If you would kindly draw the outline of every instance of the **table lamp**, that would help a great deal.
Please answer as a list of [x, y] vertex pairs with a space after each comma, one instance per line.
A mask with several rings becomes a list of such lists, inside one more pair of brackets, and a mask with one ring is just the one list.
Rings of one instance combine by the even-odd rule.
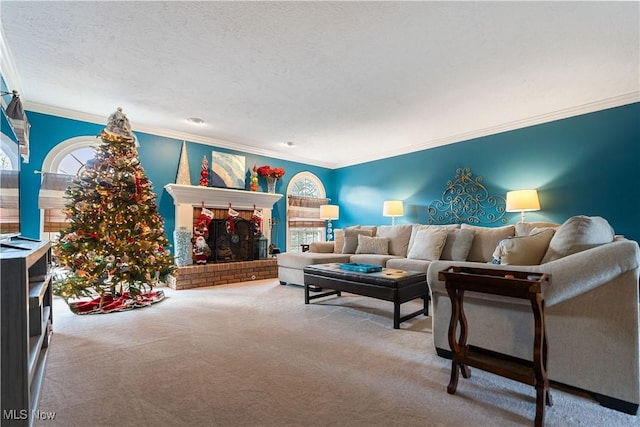
[[521, 212], [521, 222], [525, 222], [525, 211], [533, 211], [540, 210], [540, 205], [537, 192], [534, 188], [529, 190], [519, 190], [506, 192], [506, 212]]
[[383, 216], [392, 218], [392, 225], [395, 225], [395, 217], [402, 216], [404, 215], [403, 205], [403, 201], [385, 201], [383, 205]]
[[327, 221], [327, 241], [331, 241], [333, 238], [333, 230], [331, 221], [339, 219], [339, 206], [335, 205], [320, 205], [320, 218]]

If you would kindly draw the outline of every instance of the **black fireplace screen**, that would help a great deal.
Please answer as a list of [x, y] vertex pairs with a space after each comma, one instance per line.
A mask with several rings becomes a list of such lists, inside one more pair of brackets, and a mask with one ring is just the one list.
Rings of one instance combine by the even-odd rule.
[[224, 262], [247, 261], [258, 259], [258, 248], [257, 241], [259, 236], [255, 226], [251, 221], [236, 217], [237, 218], [229, 220], [219, 219], [212, 219], [209, 225], [209, 234], [207, 238], [207, 242], [211, 250], [211, 254], [208, 260], [217, 263]]

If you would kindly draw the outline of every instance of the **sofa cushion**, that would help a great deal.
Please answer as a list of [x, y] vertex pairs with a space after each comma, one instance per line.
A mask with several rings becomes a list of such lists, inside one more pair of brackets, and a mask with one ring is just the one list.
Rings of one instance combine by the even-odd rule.
[[549, 228], [556, 229], [561, 225], [559, 224], [550, 222], [538, 221], [536, 222], [518, 222], [515, 226], [515, 236], [527, 236], [531, 235], [534, 229], [540, 229]]
[[415, 241], [417, 233], [422, 230], [429, 229], [435, 229], [444, 228], [448, 230], [459, 229], [461, 225], [457, 224], [435, 225], [413, 224], [412, 229], [408, 247], [407, 254], [411, 249]]
[[427, 272], [431, 261], [425, 260], [414, 259], [404, 258], [396, 258], [390, 259], [386, 262], [386, 267], [396, 269], [402, 270], [413, 271]]
[[357, 228], [357, 229], [346, 228], [344, 231], [344, 242], [342, 250], [342, 254], [354, 254], [357, 248], [358, 244], [358, 235], [364, 235], [372, 237], [375, 232], [374, 230], [368, 229]]
[[355, 225], [353, 226], [345, 227], [345, 229], [334, 229], [334, 242], [335, 240], [334, 248], [333, 252], [339, 254], [343, 253], [344, 241], [344, 230], [349, 229], [359, 229], [360, 227], [359, 225]]
[[334, 253], [334, 242], [328, 241], [325, 241], [321, 242], [313, 242], [309, 244], [309, 251], [317, 253]]
[[378, 265], [384, 267], [386, 267], [387, 262], [392, 259], [399, 258], [398, 256], [392, 255], [368, 254], [354, 254], [350, 256], [350, 262], [354, 263], [371, 264]]
[[477, 226], [466, 224], [462, 224], [460, 228], [472, 230], [475, 232], [472, 244], [467, 260], [475, 262], [491, 262], [493, 258], [493, 253], [499, 242], [504, 239], [515, 235], [515, 227], [511, 225], [499, 227], [489, 227]]
[[307, 251], [308, 252], [295, 253], [291, 252], [282, 253], [277, 255], [277, 259], [278, 267], [282, 267], [296, 269], [302, 269], [306, 266], [314, 264], [337, 263], [350, 262], [350, 254], [318, 253]]
[[413, 259], [430, 260], [435, 260], [439, 259], [445, 244], [448, 232], [448, 230], [444, 227], [434, 227], [420, 230], [415, 235], [414, 243], [409, 251], [407, 258]]
[[334, 245], [333, 252], [341, 255], [344, 244], [344, 229], [334, 229]]
[[388, 247], [389, 249], [389, 239], [385, 237], [371, 237], [364, 235], [358, 235], [358, 244], [355, 253], [358, 254], [370, 254], [389, 255]]
[[357, 225], [358, 229], [365, 230], [367, 230], [371, 232], [371, 236], [376, 236], [377, 226], [358, 226]]
[[449, 229], [445, 243], [440, 259], [458, 261], [465, 261], [467, 258], [472, 245], [475, 232], [473, 230], [465, 229]]
[[542, 259], [542, 263], [546, 263], [593, 247], [612, 242], [615, 238], [615, 234], [613, 229], [606, 219], [596, 216], [592, 217], [586, 216], [575, 216], [570, 218], [559, 227], [551, 240], [547, 251]]
[[396, 255], [406, 257], [408, 252], [408, 247], [412, 229], [414, 227], [410, 224], [401, 224], [403, 225], [383, 226], [378, 226], [376, 232], [376, 236], [389, 238], [389, 246], [388, 250], [390, 255]]
[[539, 265], [547, 250], [550, 242], [555, 232], [552, 228], [543, 229], [539, 232], [528, 236], [516, 236], [501, 240], [493, 253], [494, 263], [506, 265]]

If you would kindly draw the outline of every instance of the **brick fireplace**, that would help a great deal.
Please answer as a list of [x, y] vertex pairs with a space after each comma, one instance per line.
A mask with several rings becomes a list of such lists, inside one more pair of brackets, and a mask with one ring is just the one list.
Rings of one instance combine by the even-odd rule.
[[[168, 184], [164, 187], [174, 200], [175, 210], [175, 224], [176, 230], [182, 229], [193, 230], [194, 218], [198, 218], [202, 206], [212, 210], [218, 221], [225, 219], [229, 206], [240, 213], [239, 218], [249, 219], [254, 209], [259, 209], [262, 214], [262, 232], [268, 240], [271, 235], [271, 213], [273, 206], [282, 196], [281, 194], [256, 192], [242, 190], [173, 184]], [[275, 258], [247, 261], [224, 262], [179, 266], [169, 285], [172, 289], [186, 289], [277, 277], [277, 263]]]
[[175, 290], [179, 290], [220, 285], [246, 281], [266, 279], [277, 277], [277, 260], [273, 258], [263, 260], [247, 261], [224, 263], [215, 263], [203, 265], [195, 265], [179, 267], [173, 277], [169, 281], [168, 285]]

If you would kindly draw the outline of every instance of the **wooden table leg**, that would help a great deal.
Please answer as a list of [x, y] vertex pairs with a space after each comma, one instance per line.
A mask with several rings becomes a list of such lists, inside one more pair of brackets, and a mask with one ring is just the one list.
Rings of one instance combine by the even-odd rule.
[[544, 322], [544, 302], [541, 294], [537, 293], [530, 298], [534, 320], [534, 341], [533, 362], [536, 393], [536, 408], [535, 427], [542, 427], [544, 424], [544, 416], [545, 406], [551, 406], [552, 402], [549, 388], [549, 384], [547, 372], [547, 340]]
[[[450, 394], [454, 394], [457, 388], [459, 373], [462, 373], [464, 378], [469, 378], [471, 374], [468, 366], [459, 362], [459, 355], [462, 349], [466, 344], [468, 329], [466, 315], [465, 317], [463, 306], [464, 290], [456, 289], [452, 286], [447, 286], [447, 290], [450, 297], [452, 313], [449, 326], [448, 334], [448, 338], [452, 354], [452, 364], [450, 382], [446, 390]], [[460, 326], [460, 334], [457, 338], [457, 329], [458, 323]]]

